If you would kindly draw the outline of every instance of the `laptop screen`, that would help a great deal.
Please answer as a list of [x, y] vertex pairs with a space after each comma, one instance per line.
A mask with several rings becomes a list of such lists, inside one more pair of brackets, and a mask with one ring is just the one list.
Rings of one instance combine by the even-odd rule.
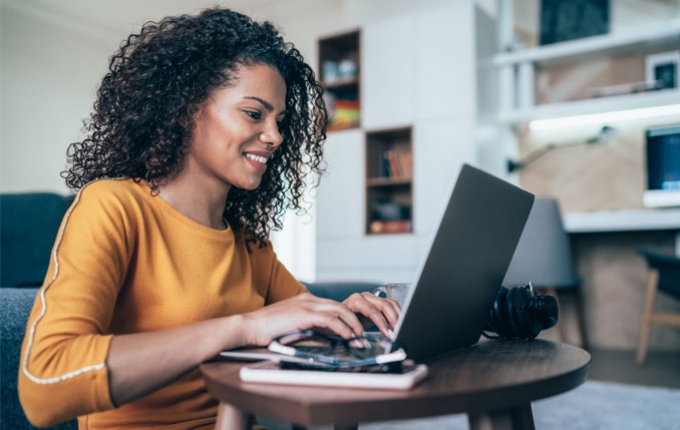
[[476, 343], [488, 318], [489, 312], [509, 265], [534, 201], [534, 195], [470, 165], [463, 165], [455, 183], [426, 257], [420, 267], [414, 289], [410, 293], [395, 331], [395, 340], [403, 344], [409, 357], [421, 361]]

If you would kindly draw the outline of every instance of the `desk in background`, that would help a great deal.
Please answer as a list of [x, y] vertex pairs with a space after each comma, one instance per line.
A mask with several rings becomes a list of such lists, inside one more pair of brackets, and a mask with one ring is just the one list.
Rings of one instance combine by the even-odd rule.
[[610, 232], [664, 230], [675, 230], [675, 243], [676, 255], [680, 256], [680, 209], [659, 209], [657, 210], [626, 210], [568, 213], [563, 215], [565, 230], [569, 233], [587, 233]]
[[[601, 211], [595, 212], [567, 213], [563, 215], [565, 230], [570, 233], [575, 264], [582, 282], [586, 324], [590, 345], [596, 348], [636, 350], [647, 276], [647, 269], [643, 257], [636, 251], [640, 246], [663, 249], [680, 255], [680, 208], [665, 209]], [[655, 328], [651, 344], [652, 349], [680, 350], [680, 333], [664, 327]], [[663, 310], [676, 311], [674, 303], [667, 303], [662, 296], [658, 302]]]

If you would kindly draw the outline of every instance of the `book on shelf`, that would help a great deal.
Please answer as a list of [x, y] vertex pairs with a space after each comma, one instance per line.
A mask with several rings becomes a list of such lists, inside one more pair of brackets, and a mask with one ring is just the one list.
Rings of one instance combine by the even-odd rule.
[[359, 111], [360, 109], [360, 102], [357, 100], [347, 100], [339, 99], [334, 102], [334, 106], [336, 110]]
[[391, 233], [408, 233], [412, 232], [412, 224], [411, 220], [392, 220], [380, 221], [376, 220], [371, 222], [370, 227], [370, 232], [374, 234]]
[[391, 150], [387, 150], [389, 151], [385, 151], [384, 156], [386, 159], [389, 166], [390, 177], [399, 178], [403, 177], [403, 170], [400, 164], [399, 158], [397, 154]]
[[399, 158], [404, 178], [412, 178], [413, 167], [412, 154], [411, 152], [404, 152], [399, 154]]
[[410, 179], [412, 176], [412, 155], [410, 152], [406, 152], [393, 150], [387, 150], [382, 152], [379, 158], [380, 167], [379, 168], [382, 177], [401, 179]]
[[354, 127], [358, 127], [360, 123], [360, 105], [358, 101], [348, 100], [335, 100], [331, 110], [331, 122], [328, 129], [332, 131]]

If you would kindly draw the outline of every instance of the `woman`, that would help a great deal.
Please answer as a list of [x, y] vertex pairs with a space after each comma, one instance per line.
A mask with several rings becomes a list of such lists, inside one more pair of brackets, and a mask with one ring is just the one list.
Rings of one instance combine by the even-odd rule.
[[85, 140], [69, 147], [70, 169], [64, 174], [68, 185], [79, 191], [60, 228], [46, 276], [28, 323], [19, 373], [19, 397], [30, 421], [42, 427], [77, 417], [81, 428], [146, 428], [160, 425], [176, 429], [213, 427], [216, 417], [216, 402], [208, 396], [197, 366], [222, 350], [245, 345], [267, 345], [276, 335], [300, 329], [320, 329], [348, 338], [362, 334], [364, 328], [356, 313], [389, 336], [398, 318], [398, 304], [366, 294], [355, 294], [342, 304], [312, 296], [280, 265], [267, 238], [272, 225], [279, 228], [286, 208], [299, 209], [307, 175], [319, 173], [327, 115], [314, 74], [296, 49], [285, 42], [270, 23], [257, 23], [237, 12], [216, 8], [194, 16], [169, 17], [158, 23], [147, 23], [139, 34], [131, 35], [111, 60], [108, 74], [103, 79]]

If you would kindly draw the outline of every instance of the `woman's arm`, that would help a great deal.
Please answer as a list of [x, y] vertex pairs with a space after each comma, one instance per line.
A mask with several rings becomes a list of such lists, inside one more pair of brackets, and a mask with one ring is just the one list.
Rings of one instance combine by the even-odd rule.
[[167, 385], [195, 368], [200, 363], [214, 356], [222, 350], [243, 345], [242, 333], [243, 317], [233, 316], [224, 318], [209, 320], [165, 330], [152, 332], [118, 335], [112, 338], [106, 363], [109, 373], [109, 388], [112, 403], [116, 406], [121, 406]]
[[115, 405], [125, 404], [167, 385], [204, 361], [217, 355], [220, 351], [244, 345], [266, 346], [277, 335], [291, 331], [307, 329], [318, 329], [337, 333], [345, 338], [362, 335], [364, 329], [355, 314], [342, 304], [331, 300], [318, 298], [309, 294], [302, 294], [250, 313], [205, 321], [162, 331], [115, 336], [112, 340], [107, 360], [109, 372], [111, 398]]

